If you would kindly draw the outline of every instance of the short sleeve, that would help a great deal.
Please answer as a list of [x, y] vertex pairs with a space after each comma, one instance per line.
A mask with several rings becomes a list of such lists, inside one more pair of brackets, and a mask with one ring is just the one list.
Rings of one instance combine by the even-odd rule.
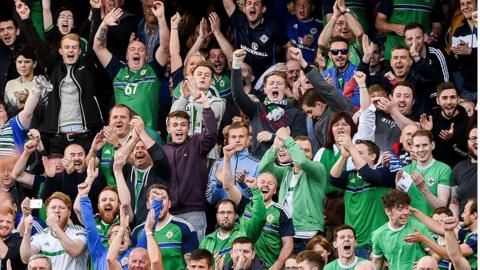
[[231, 20], [232, 26], [234, 29], [242, 27], [249, 25], [248, 24], [245, 14], [240, 11], [239, 8], [235, 8], [234, 12], [232, 13]]
[[156, 59], [155, 59], [150, 62], [150, 65], [154, 71], [157, 76], [158, 79], [160, 79], [164, 77], [165, 75], [166, 67], [160, 65]]
[[372, 254], [373, 258], [380, 258], [384, 257], [384, 255], [382, 249], [380, 245], [380, 241], [379, 236], [378, 234], [374, 232], [372, 236]]
[[182, 229], [182, 253], [185, 254], [189, 253], [198, 248], [199, 244], [198, 240], [197, 235], [194, 229], [191, 225], [185, 225]]
[[116, 56], [112, 56], [111, 60], [110, 61], [107, 65], [105, 70], [106, 70], [111, 80], [113, 80], [120, 70], [122, 68], [126, 66], [126, 64], [120, 61]]
[[478, 234], [476, 233], [472, 233], [470, 237], [468, 237], [467, 241], [466, 241], [463, 243], [467, 245], [475, 252], [477, 250], [478, 236]]
[[41, 251], [42, 244], [42, 240], [41, 238], [44, 234], [44, 232], [40, 232], [32, 236], [30, 242], [31, 240], [31, 246], [36, 248], [37, 250]]
[[445, 167], [442, 171], [440, 175], [440, 177], [438, 181], [440, 186], [449, 187], [451, 187], [451, 178], [452, 170], [447, 166], [449, 165], [445, 165]]
[[67, 235], [73, 240], [79, 240], [83, 242], [84, 243], [86, 243], [86, 233], [84, 229], [79, 226], [75, 226], [75, 228]]
[[279, 232], [281, 237], [290, 236], [294, 236], [295, 234], [292, 218], [289, 216], [287, 214], [285, 210], [281, 208], [280, 211], [280, 228]]
[[378, 9], [378, 13], [381, 13], [387, 16], [388, 18], [391, 14], [393, 9], [393, 1], [391, 0], [380, 0], [380, 5]]

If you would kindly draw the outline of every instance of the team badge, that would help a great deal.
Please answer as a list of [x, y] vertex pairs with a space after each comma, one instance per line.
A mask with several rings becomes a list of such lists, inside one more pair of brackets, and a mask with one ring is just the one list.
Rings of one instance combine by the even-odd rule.
[[145, 69], [143, 69], [140, 73], [141, 76], [144, 76], [146, 74], [147, 70]]
[[266, 43], [268, 41], [269, 37], [265, 35], [262, 35], [260, 38], [260, 40], [264, 43]]
[[122, 266], [124, 266], [128, 264], [128, 257], [124, 257], [120, 260], [122, 261], [120, 262]]
[[427, 185], [431, 186], [435, 184], [435, 180], [432, 178], [430, 178], [425, 181], [427, 184]]
[[173, 238], [173, 232], [172, 231], [168, 231], [165, 236], [170, 239], [172, 236]]
[[257, 50], [258, 48], [258, 44], [256, 42], [252, 42], [251, 46], [253, 50]]
[[266, 219], [268, 223], [269, 221], [269, 223], [273, 222], [274, 218], [275, 217], [271, 214], [269, 214]]
[[221, 80], [219, 83], [220, 87], [224, 87], [225, 85], [225, 81]]
[[298, 24], [293, 24], [292, 28], [293, 26], [293, 29], [298, 29]]
[[311, 34], [314, 35], [319, 31], [315, 28], [311, 28], [310, 31]]

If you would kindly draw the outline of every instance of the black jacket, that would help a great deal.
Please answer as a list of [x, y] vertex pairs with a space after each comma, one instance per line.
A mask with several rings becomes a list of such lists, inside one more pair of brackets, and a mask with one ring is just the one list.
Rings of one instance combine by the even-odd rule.
[[[244, 92], [243, 87], [240, 69], [232, 69], [231, 78], [231, 86], [233, 98], [236, 104], [245, 115], [247, 115], [251, 122], [252, 128], [252, 136], [253, 144], [251, 154], [260, 159], [266, 151], [273, 143], [275, 136], [275, 132], [282, 127], [290, 127], [292, 137], [296, 137], [298, 135], [307, 135], [306, 121], [306, 117], [304, 113], [295, 107], [289, 102], [284, 108], [284, 115], [277, 121], [269, 121], [266, 117], [267, 114], [266, 107], [263, 103], [252, 101], [250, 97]], [[258, 142], [256, 138], [257, 134], [262, 131], [268, 131], [274, 134], [269, 142]]]
[[[450, 119], [445, 118], [441, 113], [441, 109], [439, 108], [435, 110], [432, 116], [433, 124], [432, 132], [435, 142], [435, 148], [433, 151], [433, 156], [438, 160], [447, 164], [452, 168], [459, 162], [467, 158], [468, 154], [467, 139], [468, 126], [469, 118], [463, 106], [457, 105], [458, 114]], [[453, 138], [449, 140], [445, 140], [439, 137], [440, 132], [443, 130], [449, 130], [452, 123], [454, 124]]]
[[[268, 269], [263, 261], [257, 256], [255, 256], [251, 264], [251, 268], [247, 270], [264, 270]], [[231, 260], [226, 264], [225, 264], [222, 270], [230, 270], [234, 269], [233, 264], [233, 260]]]
[[170, 185], [171, 172], [170, 165], [167, 157], [161, 146], [156, 143], [147, 150], [153, 161], [153, 166], [144, 171], [143, 185], [140, 191], [138, 200], [135, 199], [136, 184], [138, 176], [138, 168], [127, 163], [124, 167], [122, 171], [131, 196], [131, 206], [135, 216], [134, 222], [136, 226], [144, 222], [148, 214], [148, 210], [146, 206], [146, 202], [148, 198], [147, 190], [154, 184], [162, 184], [168, 186]]
[[[59, 133], [59, 128], [58, 118], [61, 105], [60, 92], [59, 88], [63, 79], [67, 76], [67, 67], [62, 61], [60, 62], [49, 56], [48, 47], [39, 37], [35, 30], [31, 18], [21, 22], [23, 30], [31, 46], [34, 47], [40, 64], [46, 71], [48, 78], [55, 88], [48, 95], [48, 102], [43, 123], [38, 127], [42, 132], [51, 133]], [[94, 33], [91, 33], [88, 51], [84, 59], [77, 62], [70, 71], [71, 75], [79, 90], [78, 99], [82, 115], [82, 123], [85, 129], [92, 129], [102, 125], [103, 121], [99, 105], [95, 95], [94, 71], [94, 55], [92, 47]], [[92, 24], [92, 29], [98, 28], [99, 22], [94, 21]]]

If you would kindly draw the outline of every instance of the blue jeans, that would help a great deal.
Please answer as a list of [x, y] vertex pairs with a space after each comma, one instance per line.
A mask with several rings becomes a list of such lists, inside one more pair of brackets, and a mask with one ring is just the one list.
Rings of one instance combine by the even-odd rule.
[[370, 255], [372, 250], [372, 246], [370, 245], [366, 245], [368, 246], [361, 247], [357, 247], [355, 250], [355, 255], [358, 257], [360, 257], [366, 260], [370, 260]]
[[201, 242], [201, 241], [205, 236], [206, 229], [207, 225], [205, 212], [201, 211], [191, 211], [193, 212], [189, 212], [181, 214], [175, 215], [175, 216], [183, 219], [190, 223], [194, 228], [197, 234], [198, 241]]

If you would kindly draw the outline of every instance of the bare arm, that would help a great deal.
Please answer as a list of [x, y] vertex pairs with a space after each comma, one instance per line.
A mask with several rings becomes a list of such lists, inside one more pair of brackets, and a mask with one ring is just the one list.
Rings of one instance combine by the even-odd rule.
[[37, 145], [36, 142], [29, 140], [25, 145], [24, 150], [17, 160], [13, 168], [11, 173], [13, 177], [17, 182], [21, 182], [24, 185], [30, 188], [33, 186], [34, 178], [32, 174], [25, 172], [25, 168], [27, 164], [28, 160], [30, 156], [35, 150]]
[[27, 98], [25, 105], [23, 109], [18, 115], [18, 119], [20, 123], [20, 125], [26, 129], [29, 129], [33, 115], [33, 113], [40, 99], [41, 92], [42, 90], [40, 86], [36, 84], [35, 84], [34, 88], [31, 93]]
[[404, 32], [405, 25], [400, 24], [390, 23], [388, 21], [388, 17], [384, 14], [379, 12], [376, 17], [375, 24], [376, 29], [381, 32], [386, 33], [395, 33], [398, 35], [403, 36]]
[[212, 30], [213, 34], [226, 58], [230, 66], [232, 62], [233, 58], [233, 52], [234, 50], [232, 45], [231, 44], [223, 34], [221, 31], [220, 26], [221, 26], [220, 19], [216, 13], [212, 12], [209, 16], [209, 20]]
[[458, 218], [459, 216], [459, 204], [456, 193], [455, 188], [456, 187], [452, 187], [451, 190], [450, 198], [449, 209], [453, 212], [453, 216]]
[[42, 0], [42, 9], [43, 25], [43, 29], [44, 31], [47, 30], [53, 26], [53, 19], [51, 11], [51, 0]]
[[383, 257], [381, 258], [373, 258], [372, 262], [375, 264], [376, 270], [382, 270], [383, 268], [384, 263], [384, 259]]
[[270, 269], [282, 269], [283, 266], [285, 262], [293, 251], [294, 242], [293, 240], [293, 236], [285, 236], [281, 238], [282, 242], [282, 248], [278, 257], [274, 264], [272, 265]]
[[66, 253], [72, 257], [76, 257], [80, 255], [82, 255], [81, 254], [85, 248], [85, 242], [80, 240], [74, 240], [67, 236], [63, 229], [61, 229], [58, 225], [56, 226], [51, 227], [53, 233], [55, 234]]
[[169, 40], [170, 32], [166, 20], [164, 11], [164, 7], [163, 3], [159, 1], [155, 1], [152, 10], [157, 18], [159, 26], [159, 34], [160, 44], [156, 51], [155, 56], [156, 61], [162, 66], [166, 66], [168, 61], [169, 45]]
[[332, 37], [335, 25], [340, 15], [337, 3], [335, 3], [333, 9], [333, 14], [321, 32], [321, 33], [318, 39], [318, 45], [321, 50], [324, 51], [328, 50], [330, 38]]
[[202, 45], [207, 37], [207, 36], [211, 34], [208, 30], [208, 26], [205, 18], [202, 18], [199, 25], [199, 34], [197, 38], [192, 46], [188, 52], [185, 58], [187, 59], [193, 54], [200, 51], [200, 49]]
[[27, 264], [29, 259], [32, 255], [36, 254], [39, 252], [37, 248], [36, 247], [31, 245], [31, 233], [33, 222], [33, 217], [30, 215], [25, 218], [25, 231], [22, 240], [20, 248], [20, 253], [21, 259], [23, 263]]
[[412, 214], [431, 231], [436, 234], [442, 236], [444, 235], [444, 231], [442, 225], [438, 222], [434, 220], [430, 217], [426, 215], [422, 212], [415, 208], [411, 207], [410, 208], [410, 213]]
[[182, 61], [180, 53], [180, 45], [178, 29], [181, 18], [180, 14], [177, 12], [171, 19], [170, 45], [169, 47], [170, 55], [171, 68], [171, 72], [173, 72], [179, 69], [182, 65]]
[[448, 203], [451, 191], [451, 188], [449, 187], [438, 185], [437, 190], [437, 196], [433, 195], [431, 191], [428, 188], [422, 175], [418, 174], [416, 171], [411, 174], [414, 182], [416, 186], [419, 190], [424, 196], [430, 206], [434, 209], [439, 207], [443, 207], [448, 206]]
[[350, 12], [346, 12], [345, 15], [346, 18], [349, 26], [353, 33], [357, 38], [361, 38], [363, 36], [364, 32], [364, 31], [361, 25], [356, 17]]
[[117, 21], [121, 16], [124, 12], [122, 10], [117, 8], [110, 11], [104, 18], [95, 36], [93, 44], [93, 49], [98, 59], [104, 68], [106, 67], [111, 60], [112, 56], [111, 52], [107, 48], [107, 38], [108, 28], [111, 26], [117, 25]]
[[133, 222], [134, 215], [131, 204], [131, 197], [130, 192], [125, 180], [122, 170], [127, 160], [127, 156], [122, 154], [117, 151], [114, 155], [113, 171], [117, 186], [120, 204], [126, 207], [126, 213], [129, 217], [129, 222]]
[[233, 177], [231, 171], [231, 158], [234, 153], [235, 153], [235, 148], [234, 150], [233, 146], [228, 145], [223, 148], [224, 154], [224, 159], [222, 171], [220, 178], [222, 179], [224, 189], [225, 189], [227, 193], [229, 198], [234, 201], [237, 206], [240, 203], [242, 196], [241, 192], [237, 186], [235, 185]]
[[223, 4], [223, 5], [228, 16], [231, 17], [236, 8], [235, 4], [233, 0], [222, 0]]
[[348, 159], [348, 156], [345, 156], [342, 154], [332, 167], [330, 171], [330, 175], [333, 177], [337, 178], [341, 177]]

